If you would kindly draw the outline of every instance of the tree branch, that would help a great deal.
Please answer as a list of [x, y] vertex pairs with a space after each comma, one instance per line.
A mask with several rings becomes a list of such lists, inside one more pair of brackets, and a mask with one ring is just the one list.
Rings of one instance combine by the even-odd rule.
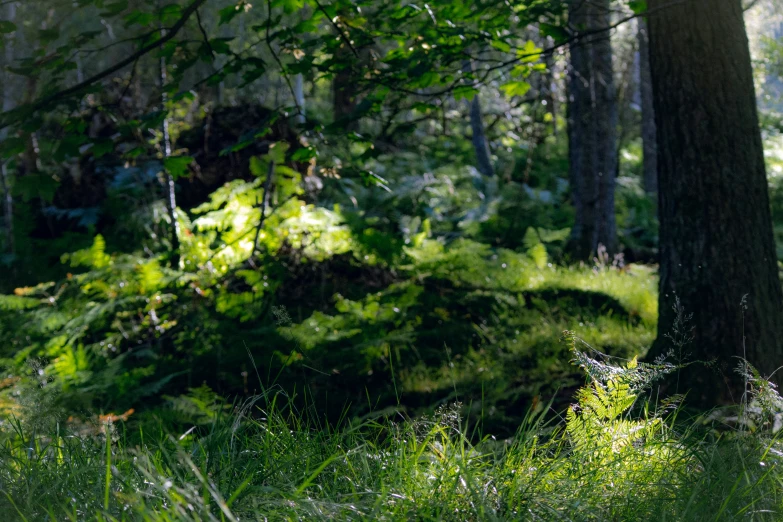
[[203, 25], [198, 8], [195, 12], [198, 26], [203, 38], [204, 42], [207, 46], [214, 61], [216, 57], [215, 52], [210, 42], [206, 31]]
[[256, 232], [251, 253], [248, 260], [252, 260], [253, 257], [258, 249], [258, 243], [262, 229], [263, 228], [266, 216], [266, 212], [268, 205], [269, 194], [271, 189], [272, 182], [275, 172], [275, 162], [270, 153], [269, 158], [269, 163], [267, 177], [264, 183], [262, 196], [260, 221], [256, 229]]
[[266, 24], [266, 42], [270, 52], [280, 69], [281, 74], [285, 80], [293, 99], [295, 105], [297, 109], [297, 114], [304, 116], [304, 112], [300, 106], [295, 92], [291, 83], [290, 78], [285, 68], [278, 55], [273, 48], [270, 38], [270, 33], [272, 17], [272, 4], [271, 0], [267, 0], [268, 12], [268, 18]]
[[37, 111], [59, 100], [69, 97], [102, 80], [133, 63], [143, 56], [159, 48], [165, 43], [173, 38], [182, 28], [190, 17], [207, 0], [194, 0], [182, 13], [180, 18], [165, 34], [155, 41], [143, 47], [131, 55], [112, 66], [73, 86], [54, 93], [30, 104], [11, 111], [3, 112], [0, 116], [0, 129], [10, 126], [9, 113], [16, 112], [21, 108], [26, 108], [32, 111]]
[[355, 47], [352, 44], [349, 37], [344, 33], [336, 23], [329, 15], [322, 4], [318, 0], [314, 0], [315, 4], [338, 33], [339, 36], [343, 41], [350, 49], [357, 58], [359, 57], [359, 54]]

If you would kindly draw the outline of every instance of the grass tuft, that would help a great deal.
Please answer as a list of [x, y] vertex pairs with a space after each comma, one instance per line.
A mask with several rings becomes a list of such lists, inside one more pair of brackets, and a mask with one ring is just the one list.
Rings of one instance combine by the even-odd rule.
[[565, 338], [577, 362], [591, 380], [581, 389], [563, 417], [553, 416], [547, 407], [528, 413], [514, 437], [503, 441], [476, 435], [476, 429], [463, 423], [460, 404], [441, 407], [431, 416], [405, 420], [381, 416], [360, 422], [324, 427], [315, 411], [299, 411], [282, 391], [270, 391], [228, 409], [215, 403], [212, 415], [178, 434], [147, 421], [135, 428], [107, 422], [94, 432], [69, 430], [57, 419], [52, 423], [16, 416], [3, 424], [0, 457], [0, 509], [6, 520], [196, 521], [299, 520], [779, 520], [783, 507], [783, 445], [770, 427], [776, 417], [764, 408], [780, 404], [780, 397], [745, 363], [741, 368], [750, 378], [749, 397], [738, 414], [743, 427], [719, 433], [703, 427], [703, 420], [683, 421], [676, 400], [655, 401], [651, 392], [656, 378], [676, 370], [676, 366], [623, 362], [586, 350], [584, 342], [567, 332]]

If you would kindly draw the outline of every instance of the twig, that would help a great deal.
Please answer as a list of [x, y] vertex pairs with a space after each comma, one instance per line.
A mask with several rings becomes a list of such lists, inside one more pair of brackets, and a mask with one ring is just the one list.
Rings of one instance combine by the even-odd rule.
[[202, 35], [205, 43], [209, 50], [213, 59], [216, 59], [215, 51], [212, 47], [205, 29], [201, 20], [200, 13], [197, 8], [195, 12], [196, 16], [197, 24]]
[[318, 0], [313, 0], [318, 8], [324, 15], [330, 23], [335, 29], [338, 33], [340, 37], [346, 45], [350, 48], [354, 55], [358, 58], [359, 54], [358, 52], [351, 43], [350, 39], [340, 28], [329, 15], [323, 6]]
[[258, 243], [265, 219], [266, 215], [266, 211], [268, 204], [268, 196], [270, 191], [272, 179], [275, 172], [275, 163], [270, 154], [268, 171], [266, 180], [265, 180], [263, 189], [261, 207], [261, 214], [259, 223], [256, 232], [255, 238], [253, 242], [253, 246], [250, 257], [247, 259], [252, 259], [258, 248]]
[[272, 5], [271, 0], [267, 0], [268, 12], [268, 17], [266, 26], [266, 42], [271, 54], [280, 68], [281, 74], [284, 78], [294, 101], [294, 103], [297, 109], [297, 114], [304, 116], [304, 112], [299, 105], [296, 94], [291, 83], [290, 78], [286, 71], [284, 66], [273, 48], [270, 38], [270, 34], [272, 9]]

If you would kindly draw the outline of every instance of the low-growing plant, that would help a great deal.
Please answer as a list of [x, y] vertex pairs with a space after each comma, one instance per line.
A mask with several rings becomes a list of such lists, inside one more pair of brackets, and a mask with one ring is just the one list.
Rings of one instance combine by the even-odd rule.
[[[171, 404], [182, 420], [190, 416], [190, 428], [175, 432], [163, 420], [138, 422], [133, 414], [100, 416], [96, 421], [97, 430], [77, 432], [70, 423], [57, 418], [46, 432], [34, 431], [36, 412], [27, 410], [2, 424], [0, 459], [0, 510], [8, 520], [197, 521], [274, 520], [778, 520], [781, 512], [782, 447], [769, 423], [760, 422], [756, 430], [734, 430], [721, 437], [679, 418], [678, 396], [663, 401], [654, 394], [655, 380], [678, 369], [676, 365], [620, 361], [597, 352], [569, 331], [564, 341], [590, 381], [576, 393], [576, 402], [559, 421], [544, 404], [530, 410], [513, 438], [502, 441], [476, 434], [477, 426], [465, 424], [460, 405], [444, 406], [432, 415], [406, 420], [393, 411], [329, 426], [315, 410], [300, 410], [280, 388], [269, 389], [230, 408], [205, 389], [194, 391], [190, 399]], [[782, 400], [773, 387], [744, 362], [742, 370], [749, 372], [749, 408], [772, 414]]]

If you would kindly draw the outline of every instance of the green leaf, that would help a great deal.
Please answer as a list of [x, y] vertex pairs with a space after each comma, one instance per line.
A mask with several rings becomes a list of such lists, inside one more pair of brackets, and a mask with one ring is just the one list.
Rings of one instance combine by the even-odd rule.
[[115, 16], [119, 14], [123, 11], [127, 9], [128, 5], [128, 0], [120, 0], [110, 3], [104, 5], [104, 11], [99, 14], [102, 16], [107, 17], [111, 17]]
[[388, 192], [392, 192], [388, 185], [388, 181], [382, 177], [371, 171], [361, 170], [360, 175], [366, 187], [367, 186], [377, 186]]
[[507, 97], [511, 98], [515, 96], [523, 96], [529, 91], [531, 87], [530, 83], [523, 81], [514, 81], [503, 84], [499, 87], [505, 93]]
[[233, 38], [215, 38], [210, 40], [210, 46], [215, 53], [220, 54], [230, 54], [231, 52], [229, 42], [233, 40]]
[[80, 149], [81, 145], [87, 142], [87, 138], [83, 135], [69, 134], [60, 141], [58, 146], [53, 155], [53, 157], [56, 161], [61, 162], [66, 159], [72, 157], [80, 156]]
[[26, 202], [37, 197], [41, 198], [44, 202], [50, 202], [53, 198], [59, 183], [49, 175], [37, 173], [33, 173], [17, 178], [12, 191]]
[[529, 250], [541, 243], [539, 236], [534, 227], [528, 227], [523, 237], [523, 244], [525, 248]]
[[5, 34], [14, 32], [17, 28], [17, 26], [13, 23], [9, 21], [5, 20], [0, 20], [0, 33]]
[[39, 38], [42, 44], [45, 45], [54, 41], [59, 38], [60, 34], [59, 28], [55, 27], [50, 29], [45, 29], [39, 30]]
[[648, 7], [646, 0], [631, 0], [629, 3], [629, 8], [636, 14], [641, 14], [646, 12]]
[[439, 78], [438, 74], [432, 71], [428, 71], [418, 75], [417, 79], [412, 83], [415, 83], [418, 87], [425, 88], [430, 86], [438, 80]]
[[456, 87], [453, 92], [454, 99], [458, 101], [464, 99], [471, 101], [475, 95], [479, 93], [478, 89], [474, 87], [465, 85], [461, 85]]
[[281, 164], [285, 162], [286, 158], [286, 153], [289, 147], [289, 144], [285, 142], [277, 142], [269, 145], [269, 151], [266, 156], [277, 164]]
[[155, 19], [154, 14], [136, 11], [129, 14], [124, 18], [126, 27], [131, 27], [129, 26], [136, 25], [147, 26], [151, 24]]
[[249, 165], [250, 172], [255, 176], [258, 177], [266, 176], [268, 168], [268, 160], [264, 160], [258, 157], [254, 156], [250, 158]]
[[173, 56], [177, 49], [179, 45], [179, 43], [175, 41], [171, 40], [164, 44], [159, 52], [159, 56], [164, 58], [169, 59]]
[[39, 299], [15, 295], [0, 295], [0, 310], [9, 311], [20, 311], [37, 307], [40, 303]]
[[556, 43], [560, 43], [564, 42], [568, 39], [570, 35], [566, 29], [560, 26], [549, 24], [541, 23], [543, 24], [539, 24], [539, 28], [541, 36], [548, 36], [553, 38]]
[[547, 252], [545, 247], [542, 243], [538, 243], [527, 251], [528, 255], [539, 269], [542, 269], [546, 267], [548, 261], [548, 257]]
[[175, 179], [177, 179], [185, 174], [188, 166], [193, 162], [193, 158], [189, 156], [182, 156], [178, 157], [173, 157], [165, 158], [164, 162], [164, 169]]
[[509, 44], [503, 41], [499, 40], [492, 40], [490, 43], [492, 47], [501, 51], [502, 52], [509, 52], [511, 48]]
[[159, 12], [159, 18], [165, 23], [172, 22], [178, 20], [182, 15], [182, 6], [175, 4], [169, 4], [162, 7]]
[[434, 104], [430, 103], [420, 102], [416, 102], [412, 104], [411, 108], [424, 114], [428, 114], [432, 111], [438, 110], [438, 106]]
[[24, 139], [20, 137], [7, 137], [4, 141], [0, 142], [0, 156], [5, 157], [10, 157], [14, 155], [20, 154], [24, 152], [26, 148], [26, 143]]
[[303, 147], [298, 149], [292, 154], [291, 159], [292, 161], [303, 162], [307, 162], [313, 158], [317, 156], [317, 150], [313, 147]]
[[92, 152], [95, 159], [98, 159], [114, 150], [114, 142], [109, 138], [98, 138], [93, 141], [93, 145]]
[[294, 34], [302, 34], [315, 33], [319, 26], [319, 17], [315, 16], [310, 16], [305, 20], [301, 21], [294, 26], [291, 30]]
[[278, 7], [282, 6], [285, 13], [290, 14], [299, 10], [304, 7], [304, 0], [276, 0], [273, 4], [274, 7]]
[[222, 9], [218, 12], [219, 16], [219, 25], [223, 25], [228, 23], [235, 17], [240, 14], [245, 12], [245, 6], [246, 2], [242, 0], [232, 5], [230, 5]]
[[537, 61], [541, 58], [542, 49], [537, 47], [533, 41], [529, 39], [526, 43], [524, 47], [517, 50], [517, 55], [523, 63], [527, 63]]
[[191, 91], [183, 91], [171, 98], [172, 103], [176, 103], [184, 100], [187, 101], [193, 101], [195, 98], [195, 94]]
[[557, 230], [553, 230], [538, 228], [537, 230], [540, 240], [545, 243], [552, 243], [563, 242], [567, 240], [570, 236], [571, 228], [566, 228]]

